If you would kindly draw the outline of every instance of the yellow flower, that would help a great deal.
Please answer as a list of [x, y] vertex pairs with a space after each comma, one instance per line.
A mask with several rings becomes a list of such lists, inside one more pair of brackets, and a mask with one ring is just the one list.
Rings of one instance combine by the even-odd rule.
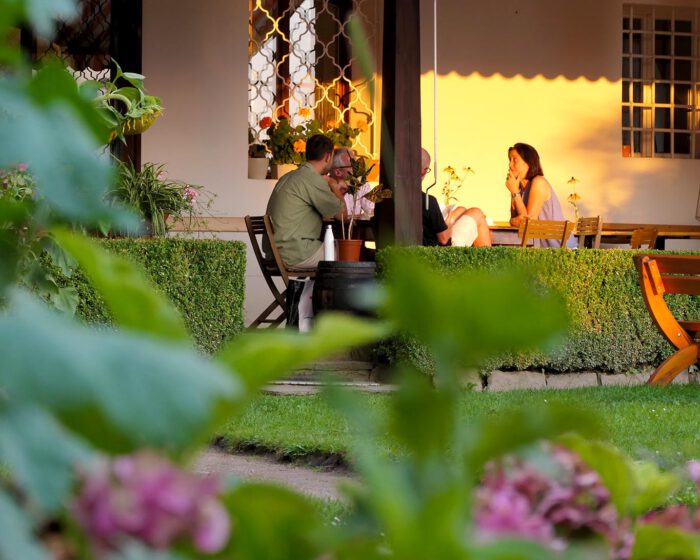
[[574, 185], [580, 182], [579, 180], [572, 176], [567, 182], [567, 184], [572, 184]]
[[295, 141], [293, 146], [294, 150], [296, 153], [300, 153], [305, 152], [306, 147], [306, 143], [304, 140], [298, 139], [300, 140]]
[[450, 175], [454, 175], [455, 171], [455, 169], [451, 166], [445, 167], [443, 171], [449, 173]]
[[357, 126], [357, 127], [360, 132], [364, 132], [367, 131], [368, 127], [368, 125], [366, 121], [360, 121]]
[[581, 200], [581, 197], [576, 193], [571, 193], [568, 198], [567, 200], [572, 203], [575, 203]]
[[298, 116], [302, 118], [309, 118], [311, 115], [311, 111], [310, 109], [306, 107], [301, 107], [298, 112]]

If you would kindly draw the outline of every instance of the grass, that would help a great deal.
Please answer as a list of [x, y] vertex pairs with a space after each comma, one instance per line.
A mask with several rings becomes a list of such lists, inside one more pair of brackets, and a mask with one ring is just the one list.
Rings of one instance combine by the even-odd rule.
[[[700, 386], [689, 385], [664, 388], [642, 387], [604, 387], [570, 390], [518, 391], [506, 393], [465, 393], [460, 400], [465, 423], [475, 418], [500, 414], [505, 409], [512, 407], [537, 407], [546, 402], [558, 401], [566, 404], [586, 407], [597, 412], [608, 429], [608, 440], [635, 459], [653, 460], [666, 470], [677, 467], [692, 458], [700, 458]], [[304, 458], [316, 454], [345, 455], [354, 436], [348, 424], [318, 396], [297, 397], [261, 396], [252, 405], [243, 417], [229, 421], [219, 432], [227, 445], [234, 447], [251, 446], [294, 458]], [[381, 415], [387, 414], [390, 396], [380, 395], [362, 395], [362, 400], [370, 414]], [[387, 438], [381, 442], [382, 452], [395, 456], [401, 452], [397, 444]]]

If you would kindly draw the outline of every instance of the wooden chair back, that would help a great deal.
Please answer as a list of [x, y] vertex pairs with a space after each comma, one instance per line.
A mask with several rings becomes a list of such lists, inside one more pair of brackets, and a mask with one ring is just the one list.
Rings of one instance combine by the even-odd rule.
[[560, 241], [562, 249], [566, 249], [566, 243], [574, 230], [575, 224], [570, 221], [558, 221], [538, 220], [527, 218], [520, 223], [519, 234], [521, 238], [521, 246], [526, 248], [528, 239], [555, 239]]
[[634, 230], [631, 237], [630, 244], [632, 249], [640, 249], [644, 244], [648, 248], [652, 249], [655, 247], [658, 234], [658, 228], [640, 228]]
[[678, 350], [660, 364], [649, 379], [648, 383], [665, 385], [671, 382], [680, 373], [697, 362], [700, 357], [700, 345], [698, 341], [700, 334], [700, 321], [678, 321], [670, 310], [663, 294], [677, 294], [700, 295], [700, 256], [678, 255], [658, 255], [638, 254], [633, 257], [639, 276], [641, 289], [644, 300], [652, 319], [661, 333]]
[[586, 247], [586, 242], [587, 238], [592, 238], [592, 242], [590, 246], [599, 250], [600, 246], [603, 224], [600, 216], [596, 216], [594, 217], [582, 217], [577, 220], [576, 224], [575, 235], [578, 239], [578, 248], [581, 249]]
[[[248, 328], [253, 329], [264, 323], [270, 323], [270, 327], [276, 327], [284, 321], [286, 316], [286, 309], [285, 305], [286, 291], [290, 277], [301, 278], [314, 277], [315, 271], [304, 270], [291, 270], [287, 267], [282, 259], [274, 238], [274, 227], [268, 214], [261, 216], [245, 216], [245, 222], [253, 250], [264, 278], [274, 297], [273, 301], [251, 324]], [[278, 307], [282, 308], [282, 314], [274, 319], [269, 319], [270, 314]], [[280, 290], [275, 282], [274, 278], [281, 278], [285, 288]], [[266, 257], [263, 250], [267, 247], [272, 255], [271, 259]]]

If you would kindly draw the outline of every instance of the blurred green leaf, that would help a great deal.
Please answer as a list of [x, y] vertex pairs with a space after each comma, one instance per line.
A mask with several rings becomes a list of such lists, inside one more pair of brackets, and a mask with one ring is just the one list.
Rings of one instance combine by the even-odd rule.
[[680, 487], [680, 480], [675, 474], [662, 472], [656, 464], [649, 462], [631, 463], [635, 490], [630, 504], [631, 514], [636, 515], [643, 515], [651, 510], [667, 504], [670, 497]]
[[271, 381], [298, 367], [346, 349], [374, 342], [390, 334], [391, 330], [387, 323], [358, 318], [348, 315], [333, 313], [324, 313], [316, 322], [312, 332], [304, 334], [290, 331], [270, 331], [242, 334], [225, 346], [217, 355], [217, 360], [226, 365], [241, 376], [251, 393]]
[[587, 465], [598, 473], [604, 486], [609, 490], [612, 501], [620, 515], [624, 516], [628, 513], [633, 498], [637, 491], [634, 474], [632, 468], [631, 461], [616, 448], [608, 444], [598, 441], [588, 441], [576, 434], [568, 434], [558, 439], [567, 447], [577, 453]]
[[36, 104], [40, 107], [49, 107], [55, 103], [65, 104], [73, 110], [74, 114], [92, 133], [97, 141], [101, 144], [106, 144], [109, 136], [109, 131], [98, 117], [95, 105], [88, 99], [82, 95], [74, 78], [66, 69], [63, 63], [56, 59], [48, 59], [36, 73], [28, 85], [28, 92]]
[[673, 529], [652, 525], [643, 525], [637, 528], [635, 535], [635, 542], [630, 560], [700, 560], [700, 535], [687, 533], [678, 529]]
[[498, 416], [477, 422], [467, 428], [465, 452], [465, 458], [471, 472], [475, 473], [489, 460], [496, 458], [542, 439], [551, 439], [569, 432], [576, 432], [587, 437], [600, 437], [603, 432], [603, 427], [598, 416], [590, 412], [554, 403], [537, 408], [521, 409], [500, 412]]
[[[485, 544], [475, 547], [471, 547], [471, 553], [470, 557], [476, 560], [548, 560], [561, 559], [562, 556], [553, 552], [534, 542], [525, 540], [519, 540], [504, 538], [492, 543]], [[568, 555], [566, 560], [572, 560]]]
[[[69, 101], [58, 96], [49, 104], [36, 105], [28, 96], [29, 85], [9, 76], [0, 76], [0, 105], [4, 109], [0, 116], [0, 168], [22, 163], [27, 164], [42, 197], [37, 204], [50, 204], [53, 214], [89, 225], [105, 220], [121, 224], [126, 230], [135, 224], [126, 212], [118, 211], [105, 203], [104, 196], [113, 176], [113, 171], [107, 158], [95, 157], [101, 147], [94, 136], [76, 116], [76, 112]], [[50, 89], [55, 80], [47, 80], [45, 87]]]
[[69, 433], [44, 411], [34, 407], [11, 407], [0, 410], [0, 462], [10, 470], [13, 479], [17, 482], [32, 501], [46, 511], [55, 512], [60, 508], [70, 491], [76, 472], [75, 468], [78, 462], [86, 459], [89, 455], [88, 448]]
[[170, 551], [160, 551], [151, 549], [141, 544], [135, 542], [131, 542], [121, 547], [121, 551], [110, 554], [106, 556], [106, 560], [190, 560], [191, 556], [186, 556]]
[[315, 509], [307, 499], [284, 488], [261, 484], [253, 483], [242, 485], [228, 495], [226, 499], [226, 504], [231, 516], [233, 530], [230, 542], [225, 551], [220, 554], [221, 558], [239, 558], [275, 560], [287, 560], [291, 558], [297, 560], [321, 558], [318, 539], [322, 522], [318, 517]]
[[57, 291], [51, 295], [51, 301], [56, 309], [64, 313], [69, 316], [73, 316], [77, 309], [80, 299], [78, 292], [74, 287], [70, 286], [68, 287], [57, 288]]
[[44, 37], [49, 37], [54, 29], [54, 21], [59, 19], [63, 21], [69, 22], [78, 15], [77, 6], [75, 0], [26, 0], [25, 3], [29, 22], [38, 34]]
[[93, 241], [83, 236], [71, 233], [65, 230], [55, 230], [54, 235], [59, 243], [80, 265], [106, 303], [115, 322], [122, 327], [138, 332], [142, 332], [173, 341], [189, 341], [190, 338], [181, 315], [169, 300], [155, 289], [138, 266], [125, 258], [108, 252]]
[[386, 316], [396, 323], [399, 330], [413, 335], [430, 347], [437, 360], [454, 370], [455, 359], [466, 366], [477, 366], [485, 358], [506, 352], [532, 348], [547, 342], [567, 325], [565, 309], [559, 298], [551, 294], [535, 291], [526, 277], [516, 274], [472, 272], [446, 277], [410, 258], [397, 258], [392, 261], [387, 286], [388, 297], [383, 307]]
[[0, 560], [50, 560], [49, 554], [36, 544], [33, 538], [31, 525], [23, 513], [0, 488], [0, 528], [2, 528], [2, 538], [0, 538]]
[[[242, 396], [242, 387], [236, 378], [217, 365], [182, 347], [161, 343], [151, 338], [83, 327], [49, 311], [37, 302], [21, 295], [14, 297], [9, 314], [0, 316], [0, 338], [3, 342], [3, 366], [0, 370], [0, 385], [13, 403], [34, 403], [59, 412], [61, 419], [75, 431], [109, 451], [128, 451], [137, 446], [150, 445], [181, 450], [201, 437], [210, 437], [215, 406]], [[40, 345], [41, 351], [27, 351]]]

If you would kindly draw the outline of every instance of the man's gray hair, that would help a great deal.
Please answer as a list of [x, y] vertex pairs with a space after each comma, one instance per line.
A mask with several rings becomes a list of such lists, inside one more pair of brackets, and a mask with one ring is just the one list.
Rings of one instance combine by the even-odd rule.
[[[350, 160], [352, 159], [352, 153], [349, 147], [342, 147], [335, 150], [333, 156], [331, 169], [346, 167], [350, 164]], [[344, 156], [347, 156], [347, 160], [344, 160]]]

